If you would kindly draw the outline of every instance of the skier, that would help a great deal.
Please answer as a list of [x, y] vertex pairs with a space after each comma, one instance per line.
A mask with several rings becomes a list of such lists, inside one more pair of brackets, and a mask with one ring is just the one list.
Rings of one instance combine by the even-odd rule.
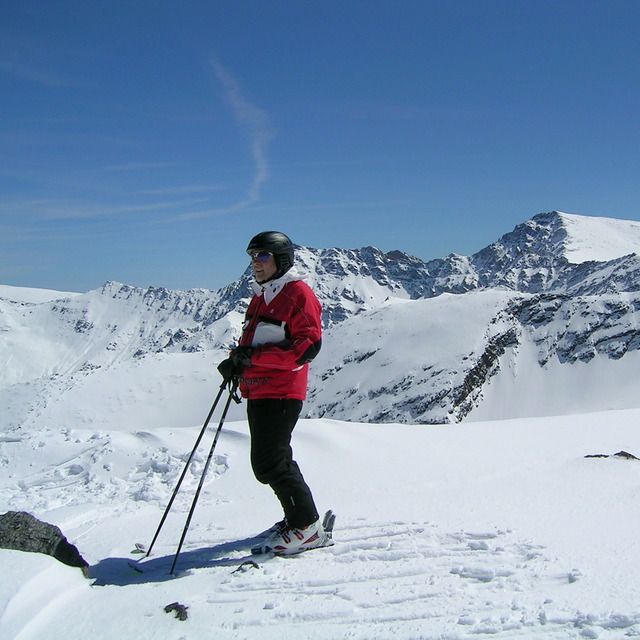
[[257, 480], [270, 486], [282, 505], [284, 518], [262, 534], [262, 543], [252, 550], [256, 553], [272, 552], [287, 555], [330, 544], [331, 534], [324, 531], [312, 494], [292, 456], [291, 437], [301, 411], [307, 388], [308, 364], [319, 352], [321, 345], [321, 306], [311, 289], [301, 280], [302, 274], [294, 264], [294, 250], [292, 242], [284, 233], [266, 230], [252, 238], [247, 248], [255, 280], [252, 284], [254, 295], [247, 310], [242, 334], [238, 345], [218, 367], [225, 381], [238, 379], [241, 395], [247, 399], [247, 412], [251, 441], [251, 465]]

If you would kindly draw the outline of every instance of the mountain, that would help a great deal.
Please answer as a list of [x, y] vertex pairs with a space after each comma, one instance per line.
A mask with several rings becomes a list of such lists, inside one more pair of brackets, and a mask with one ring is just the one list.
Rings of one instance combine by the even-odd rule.
[[454, 255], [427, 263], [429, 295], [434, 296], [443, 293], [462, 293], [479, 289], [504, 288], [525, 293], [555, 292], [569, 294], [592, 295], [625, 291], [637, 291], [640, 283], [640, 223], [602, 218], [593, 218], [556, 212], [537, 215], [484, 249], [468, 258]]
[[442, 423], [459, 421], [466, 418], [475, 420], [549, 415], [638, 406], [640, 386], [636, 373], [640, 364], [640, 296], [583, 296], [516, 294], [508, 291], [488, 290], [456, 295], [447, 294], [409, 303], [393, 300], [381, 308], [353, 318], [327, 332], [324, 348], [314, 365], [308, 406], [310, 415], [369, 422]]
[[[323, 350], [313, 365], [306, 415], [381, 422], [441, 423], [473, 418], [489, 419], [638, 406], [637, 360], [640, 349], [640, 223], [551, 212], [535, 216], [471, 257], [453, 255], [427, 262], [398, 251], [384, 253], [372, 247], [350, 250], [297, 248], [296, 260], [309, 274], [308, 281], [321, 300], [326, 329]], [[122, 407], [135, 384], [157, 389], [157, 402], [147, 416], [169, 425], [197, 406], [204, 407], [218, 378], [214, 367], [237, 338], [250, 293], [248, 269], [237, 281], [220, 290], [173, 291], [155, 287], [145, 289], [112, 282], [82, 295], [0, 288], [0, 357], [6, 364], [0, 374], [0, 400], [6, 408], [0, 427], [15, 428], [29, 424], [57, 424], [74, 419], [65, 407], [70, 396], [86, 408], [80, 413], [93, 424], [127, 417]]]
[[[471, 257], [453, 255], [425, 264], [414, 274], [425, 300], [409, 305], [395, 301], [349, 321], [349, 325], [329, 330], [326, 345], [313, 368], [314, 382], [310, 396], [311, 415], [377, 422], [457, 422], [463, 419], [495, 419], [637, 406], [640, 388], [635, 372], [640, 364], [640, 255], [640, 223], [551, 212], [534, 217]], [[363, 337], [357, 327], [368, 327]]]

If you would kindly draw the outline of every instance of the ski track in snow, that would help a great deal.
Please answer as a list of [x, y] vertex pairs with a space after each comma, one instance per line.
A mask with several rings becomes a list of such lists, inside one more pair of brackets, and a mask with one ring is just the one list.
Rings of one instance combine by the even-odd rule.
[[[101, 541], [91, 560], [92, 586], [74, 570], [43, 556], [27, 554], [29, 571], [19, 570], [18, 552], [2, 552], [10, 558], [6, 570], [17, 586], [5, 586], [5, 608], [0, 613], [0, 629], [5, 640], [81, 640], [90, 632], [98, 638], [124, 637], [135, 627], [137, 638], [272, 639], [284, 640], [353, 638], [365, 640], [492, 637], [501, 638], [640, 638], [640, 616], [609, 612], [584, 613], [571, 604], [570, 592], [584, 578], [580, 569], [569, 566], [534, 541], [523, 539], [510, 529], [447, 532], [432, 522], [378, 519], [338, 513], [334, 546], [287, 558], [250, 556], [251, 540], [237, 537], [244, 525], [212, 524], [209, 514], [236, 501], [248, 478], [255, 490], [255, 481], [231, 463], [237, 454], [246, 455], [246, 436], [237, 432], [225, 433], [223, 448], [215, 457], [199, 506], [209, 517], [194, 520], [173, 577], [168, 575], [181, 525], [202, 470], [205, 455], [197, 454], [174, 508], [176, 519], [168, 526], [150, 558], [141, 560], [142, 574], [128, 566], [142, 557], [133, 553], [132, 530], [148, 541], [185, 462], [193, 431], [175, 435], [180, 445], [169, 448], [165, 431], [133, 433], [47, 430], [30, 436], [5, 438], [0, 441], [0, 465], [13, 481], [4, 481], [0, 495], [4, 505], [58, 515], [60, 526], [80, 548], [91, 548], [90, 541]], [[189, 619], [182, 623], [161, 610], [175, 600], [188, 605]], [[31, 459], [32, 472], [15, 477], [15, 459]], [[236, 474], [232, 487], [221, 482], [229, 471]], [[251, 559], [259, 566], [237, 567]]]
[[[160, 626], [166, 638], [257, 638], [308, 639], [467, 638], [486, 635], [498, 638], [615, 638], [640, 636], [640, 619], [617, 614], [589, 615], [555, 606], [552, 596], [532, 602], [527, 593], [553, 593], [570, 588], [580, 577], [579, 569], [567, 571], [538, 544], [518, 539], [511, 531], [445, 533], [431, 523], [347, 521], [339, 528], [335, 546], [287, 558], [249, 556], [248, 544], [224, 542], [203, 547], [203, 539], [186, 546], [173, 579], [167, 575], [174, 549], [158, 549], [159, 555], [141, 563], [142, 575], [129, 568], [123, 557], [101, 572], [100, 564], [92, 570], [97, 577], [92, 593], [82, 592], [74, 582], [69, 592], [58, 593], [22, 629], [15, 639], [36, 640], [65, 606], [87, 612], [76, 615], [76, 624], [95, 613], [96, 600], [104, 590], [112, 591], [104, 600], [107, 607], [116, 611], [122, 627], [150, 618], [160, 619], [146, 631], [141, 627], [138, 638], [152, 638]], [[175, 600], [190, 582], [187, 600], [189, 619], [183, 630], [172, 617], [159, 614], [163, 606]], [[79, 634], [63, 624], [61, 629], [46, 632], [48, 638], [80, 639], [86, 631]], [[259, 566], [236, 570], [249, 557]], [[136, 607], [129, 602], [134, 590], [145, 591], [136, 595]]]
[[556, 610], [550, 598], [532, 605], [525, 596], [529, 590], [569, 588], [579, 572], [561, 570], [539, 545], [518, 540], [509, 531], [446, 534], [430, 523], [383, 523], [349, 522], [339, 530], [335, 547], [293, 558], [275, 558], [262, 563], [259, 568], [223, 577], [216, 585], [214, 597], [209, 597], [201, 606], [213, 604], [223, 618], [233, 618], [234, 622], [223, 626], [217, 637], [259, 637], [258, 631], [274, 627], [283, 638], [463, 638], [486, 634], [496, 637], [575, 637], [577, 631], [589, 637], [599, 637], [595, 627], [621, 629], [632, 635], [640, 633], [639, 620], [616, 617], [583, 616], [572, 612]]

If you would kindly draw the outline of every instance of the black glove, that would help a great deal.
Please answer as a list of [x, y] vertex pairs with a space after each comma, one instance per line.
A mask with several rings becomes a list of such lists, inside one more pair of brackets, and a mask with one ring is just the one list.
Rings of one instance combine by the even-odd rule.
[[251, 356], [254, 348], [247, 346], [239, 346], [231, 352], [231, 358], [234, 368], [237, 370], [238, 374], [242, 372], [242, 370], [251, 365]]
[[219, 371], [223, 378], [224, 382], [228, 382], [239, 375], [239, 371], [236, 372], [236, 368], [231, 357], [221, 362], [217, 367]]

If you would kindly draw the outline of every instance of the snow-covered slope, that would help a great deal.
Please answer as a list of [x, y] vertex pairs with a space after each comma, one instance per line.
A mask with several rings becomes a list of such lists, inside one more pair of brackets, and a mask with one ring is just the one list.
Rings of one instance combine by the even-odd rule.
[[640, 253], [640, 222], [620, 220], [600, 217], [589, 217], [566, 214], [560, 214], [567, 235], [564, 245], [564, 252], [569, 262], [576, 264], [589, 261], [604, 262], [610, 261], [626, 255]]
[[568, 296], [528, 295], [490, 289], [456, 296], [448, 294], [420, 301], [390, 301], [377, 310], [361, 314], [328, 331], [324, 348], [313, 365], [308, 411], [311, 416], [379, 422], [436, 423], [456, 422], [465, 419], [489, 419], [550, 415], [640, 406], [640, 320], [640, 296]]
[[29, 303], [38, 303], [71, 297], [80, 294], [69, 292], [61, 292], [52, 290], [20, 287], [16, 287], [7, 285], [0, 285], [0, 299], [20, 303], [24, 302]]
[[[149, 544], [200, 428], [196, 425], [162, 429], [149, 422], [145, 430], [53, 428], [0, 440], [0, 510], [23, 509], [60, 527], [89, 563], [91, 579], [47, 556], [0, 550], [0, 630], [3, 640], [83, 640], [97, 638], [256, 640], [373, 640], [431, 638], [459, 639], [484, 637], [534, 640], [617, 639], [640, 636], [640, 554], [638, 494], [638, 461], [619, 457], [586, 459], [585, 455], [640, 451], [637, 410], [546, 419], [472, 423], [452, 427], [358, 424], [326, 420], [303, 420], [295, 430], [294, 449], [321, 509], [332, 508], [338, 513], [334, 546], [287, 559], [250, 556], [251, 537], [280, 517], [276, 499], [250, 475], [247, 422], [228, 423], [224, 428], [180, 556], [174, 579], [168, 574], [213, 434], [209, 433], [192, 466], [149, 559], [134, 553], [136, 541]], [[133, 416], [153, 399], [141, 389], [128, 405]], [[176, 601], [189, 608], [186, 622], [164, 612], [164, 607]], [[258, 564], [236, 572], [246, 559]], [[140, 560], [143, 574], [128, 565]]]

